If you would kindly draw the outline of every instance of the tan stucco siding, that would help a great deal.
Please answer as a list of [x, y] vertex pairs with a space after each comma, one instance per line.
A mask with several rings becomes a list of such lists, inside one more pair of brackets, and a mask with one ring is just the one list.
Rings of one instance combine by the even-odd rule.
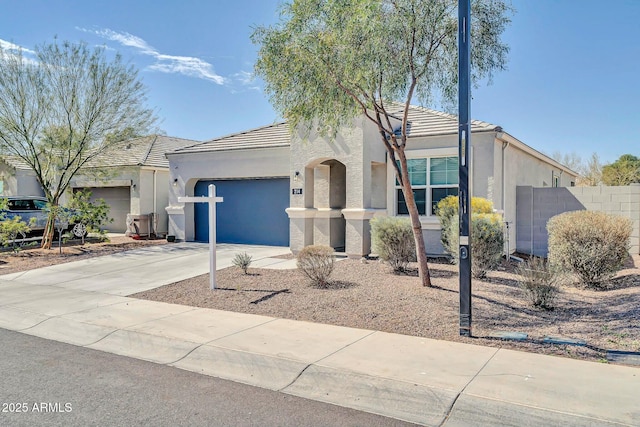
[[290, 156], [289, 147], [220, 151], [205, 152], [194, 154], [185, 153], [168, 155], [170, 163], [169, 182], [169, 196], [166, 211], [169, 215], [169, 233], [176, 236], [177, 240], [193, 240], [195, 236], [193, 203], [178, 203], [178, 196], [193, 196], [196, 183], [200, 180], [233, 179], [245, 179], [289, 177], [290, 169], [289, 160]]
[[3, 190], [1, 195], [8, 196], [44, 196], [44, 193], [33, 171], [27, 170], [15, 169], [4, 162], [0, 160], [0, 178], [3, 182]]
[[[510, 228], [509, 238], [510, 244], [510, 250], [515, 250], [516, 234], [516, 229], [515, 225], [516, 217], [516, 190], [517, 186], [529, 185], [535, 187], [552, 187], [553, 183], [552, 176], [559, 176], [559, 187], [569, 187], [576, 179], [576, 175], [571, 175], [567, 172], [520, 149], [513, 144], [508, 144], [504, 149], [504, 168], [505, 178], [504, 187], [505, 195], [503, 208], [505, 221], [509, 222]], [[496, 151], [502, 151], [503, 141], [496, 139]], [[501, 153], [496, 154], [502, 157]]]

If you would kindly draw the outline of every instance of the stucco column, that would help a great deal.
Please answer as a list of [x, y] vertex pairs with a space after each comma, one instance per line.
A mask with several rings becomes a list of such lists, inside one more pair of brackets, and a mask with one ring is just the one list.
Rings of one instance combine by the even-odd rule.
[[325, 245], [330, 246], [337, 250], [341, 250], [345, 247], [344, 236], [344, 222], [342, 218], [342, 213], [340, 209], [322, 208], [318, 208], [314, 220], [314, 236], [313, 241], [315, 245]]
[[184, 206], [167, 206], [165, 209], [168, 215], [168, 235], [171, 235], [175, 236], [176, 241], [185, 241], [185, 221]]
[[293, 254], [296, 254], [305, 246], [313, 244], [314, 232], [314, 220], [317, 210], [313, 208], [290, 208], [285, 209], [290, 219], [290, 248]]
[[369, 221], [377, 213], [381, 210], [356, 208], [354, 209], [343, 209], [342, 213], [346, 221], [346, 228], [345, 232], [346, 242], [345, 252], [349, 258], [360, 258], [369, 255], [371, 251], [371, 238]]

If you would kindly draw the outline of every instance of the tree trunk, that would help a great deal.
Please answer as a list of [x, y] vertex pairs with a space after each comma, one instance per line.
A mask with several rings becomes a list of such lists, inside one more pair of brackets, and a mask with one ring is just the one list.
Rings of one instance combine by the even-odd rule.
[[418, 264], [419, 274], [420, 279], [423, 286], [427, 287], [431, 286], [430, 274], [421, 224], [417, 207], [410, 182], [409, 177], [406, 158], [404, 150], [398, 150], [398, 156], [401, 164], [402, 182], [402, 188], [409, 214], [412, 226], [416, 248], [416, 256]]
[[50, 249], [53, 241], [55, 228], [55, 217], [51, 213], [47, 220], [44, 232], [42, 241], [41, 248], [46, 249]]

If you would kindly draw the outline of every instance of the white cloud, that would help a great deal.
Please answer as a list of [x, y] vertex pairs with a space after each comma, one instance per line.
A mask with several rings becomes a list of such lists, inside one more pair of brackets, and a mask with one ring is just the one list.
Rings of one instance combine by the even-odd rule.
[[[242, 93], [248, 91], [246, 90], [261, 92], [262, 90], [257, 81], [254, 74], [247, 71], [241, 70], [231, 76], [232, 84], [237, 89], [233, 89], [233, 93]], [[242, 89], [238, 88], [239, 85]]]
[[241, 71], [235, 74], [234, 73], [234, 78], [241, 84], [247, 86], [253, 83], [254, 79], [254, 77], [252, 73], [245, 71]]
[[109, 29], [95, 30], [90, 30], [82, 28], [77, 28], [78, 30], [95, 34], [103, 38], [120, 43], [121, 45], [133, 48], [137, 50], [141, 53], [155, 58], [156, 62], [147, 68], [151, 70], [167, 73], [175, 73], [208, 80], [220, 85], [226, 84], [227, 80], [223, 77], [215, 73], [213, 65], [199, 58], [194, 57], [169, 55], [161, 53], [141, 38], [125, 32], [117, 32]]
[[35, 52], [32, 50], [27, 49], [23, 47], [19, 46], [7, 41], [0, 39], [0, 48], [1, 48], [6, 51], [20, 51], [20, 50], [24, 53], [34, 54]]
[[22, 53], [22, 60], [24, 63], [36, 65], [39, 63], [34, 59], [35, 51], [31, 50], [7, 41], [0, 39], [0, 47], [5, 55], [9, 57], [17, 59], [18, 55], [18, 51]]

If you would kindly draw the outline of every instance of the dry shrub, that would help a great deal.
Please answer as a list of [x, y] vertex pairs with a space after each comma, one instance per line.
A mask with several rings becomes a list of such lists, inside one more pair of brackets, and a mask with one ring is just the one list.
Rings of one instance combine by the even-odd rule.
[[[458, 196], [448, 196], [438, 201], [436, 208], [436, 214], [440, 222], [442, 231], [441, 236], [441, 244], [447, 251], [450, 246], [449, 237], [447, 231], [451, 226], [452, 222], [458, 223], [458, 215], [459, 203]], [[489, 214], [493, 213], [493, 203], [487, 199], [479, 197], [472, 197], [471, 202], [471, 214]], [[457, 238], [455, 243], [457, 246]]]
[[311, 245], [303, 248], [297, 256], [297, 266], [311, 281], [314, 286], [326, 287], [329, 283], [328, 280], [334, 268], [334, 249], [328, 246], [322, 245]]
[[550, 269], [547, 263], [541, 258], [533, 257], [519, 265], [516, 269], [516, 273], [520, 276], [519, 281], [520, 286], [524, 290], [532, 305], [543, 309], [550, 310], [554, 308], [554, 302], [559, 290], [559, 276], [554, 270]]
[[627, 218], [602, 212], [584, 211], [575, 211], [565, 213], [552, 217], [547, 224], [549, 239], [548, 243], [550, 263], [556, 268], [576, 274], [583, 285], [599, 288], [619, 271], [628, 255], [629, 245], [629, 240], [632, 230], [632, 222]]
[[408, 263], [416, 259], [415, 241], [410, 220], [408, 218], [392, 217], [382, 217], [378, 218], [374, 218], [370, 221], [371, 227], [372, 245], [373, 251], [379, 255], [381, 259], [389, 263], [396, 273], [403, 272], [407, 270]]
[[[470, 232], [471, 236], [471, 272], [473, 277], [480, 279], [485, 278], [488, 271], [495, 269], [500, 264], [504, 248], [504, 223], [501, 215], [497, 214], [492, 214], [484, 213], [482, 214], [473, 214], [471, 217]], [[442, 231], [446, 236], [447, 247], [444, 247], [457, 263], [459, 255], [459, 225], [457, 221], [453, 221], [448, 223], [448, 229]]]
[[252, 262], [252, 256], [250, 255], [246, 252], [242, 253], [236, 253], [236, 254], [232, 261], [233, 265], [243, 270], [244, 274], [248, 274], [248, 269], [250, 266]]

